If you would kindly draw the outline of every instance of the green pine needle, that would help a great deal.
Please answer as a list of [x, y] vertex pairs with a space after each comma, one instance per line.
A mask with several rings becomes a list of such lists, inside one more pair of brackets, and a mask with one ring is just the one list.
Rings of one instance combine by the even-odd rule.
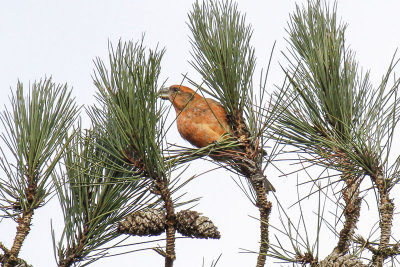
[[203, 76], [205, 83], [212, 91], [226, 109], [228, 116], [236, 117], [244, 112], [250, 113], [252, 109], [249, 96], [251, 91], [253, 74], [255, 65], [255, 60], [254, 49], [250, 44], [250, 39], [252, 35], [252, 31], [251, 26], [245, 23], [245, 16], [240, 13], [237, 8], [237, 4], [230, 1], [204, 1], [202, 4], [197, 1], [193, 5], [193, 10], [189, 14], [189, 27], [193, 35], [191, 39], [193, 60], [189, 63]]
[[278, 119], [275, 129], [284, 143], [295, 145], [305, 152], [326, 158], [321, 164], [341, 171], [345, 170], [352, 172], [357, 176], [382, 172], [388, 157], [394, 128], [399, 119], [399, 106], [396, 92], [399, 86], [399, 79], [395, 79], [392, 87], [388, 89], [388, 79], [392, 74], [397, 61], [393, 59], [387, 72], [378, 88], [374, 90], [369, 81], [369, 74], [359, 73], [358, 66], [353, 53], [345, 44], [345, 24], [337, 22], [336, 5], [332, 8], [320, 1], [310, 1], [306, 7], [297, 7], [295, 12], [291, 15], [288, 29], [290, 49], [286, 56], [291, 64], [286, 72], [290, 86], [285, 92], [285, 97], [284, 101], [277, 102], [282, 112]]
[[64, 216], [65, 225], [64, 230], [56, 249], [60, 263], [72, 255], [75, 255], [74, 261], [85, 261], [96, 250], [103, 245], [119, 236], [115, 225], [130, 213], [155, 204], [154, 196], [148, 191], [149, 181], [144, 180], [127, 165], [120, 162], [118, 170], [106, 160], [111, 157], [105, 151], [97, 147], [93, 133], [89, 131], [83, 137], [78, 130], [69, 146], [68, 152], [64, 159], [66, 168], [65, 173], [53, 178], [57, 186], [58, 195]]
[[8, 208], [3, 209], [9, 216], [13, 211], [25, 210], [32, 210], [42, 205], [49, 193], [52, 185], [48, 181], [61, 157], [69, 140], [66, 137], [77, 116], [79, 109], [76, 104], [67, 85], [58, 85], [52, 82], [51, 78], [47, 78], [31, 85], [27, 94], [22, 83], [18, 82], [16, 92], [11, 94], [11, 111], [6, 110], [0, 115], [1, 122], [5, 130], [1, 137], [5, 145], [1, 149], [2, 156], [0, 164], [7, 176], [0, 180], [1, 202], [11, 204]]
[[110, 70], [105, 65], [100, 58], [95, 61], [96, 71], [94, 78], [94, 83], [99, 90], [98, 97], [101, 107], [93, 107], [90, 111], [90, 115], [97, 131], [106, 133], [103, 146], [111, 154], [118, 158], [124, 159], [128, 162], [135, 158], [140, 160], [138, 167], [141, 163], [149, 175], [162, 175], [166, 169], [162, 154], [163, 142], [163, 133], [161, 117], [163, 109], [158, 100], [158, 88], [157, 81], [160, 71], [160, 62], [165, 50], [146, 50], [142, 41], [135, 43], [130, 42], [126, 43], [119, 42], [115, 50], [110, 44]]

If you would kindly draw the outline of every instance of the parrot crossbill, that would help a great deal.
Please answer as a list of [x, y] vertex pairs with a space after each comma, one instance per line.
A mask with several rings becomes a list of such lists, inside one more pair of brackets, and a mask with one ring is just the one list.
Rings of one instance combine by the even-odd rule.
[[[207, 146], [221, 139], [222, 135], [228, 135], [232, 132], [228, 123], [226, 111], [220, 103], [210, 98], [205, 98], [198, 94], [193, 90], [185, 86], [179, 85], [173, 85], [171, 86], [160, 90], [160, 97], [171, 102], [175, 109], [177, 117], [177, 127], [179, 132], [182, 137], [193, 145], [199, 148]], [[264, 182], [267, 191], [275, 191], [275, 190], [271, 183], [264, 177]], [[225, 157], [217, 156], [210, 156], [216, 160], [223, 161]]]

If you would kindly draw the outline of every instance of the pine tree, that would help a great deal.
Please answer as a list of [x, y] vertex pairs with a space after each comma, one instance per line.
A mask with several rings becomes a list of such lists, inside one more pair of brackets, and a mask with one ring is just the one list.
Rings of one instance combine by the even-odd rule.
[[[105, 257], [118, 256], [114, 249], [124, 246], [124, 240], [134, 240], [133, 244], [146, 243], [154, 252], [162, 256], [166, 267], [173, 266], [176, 258], [177, 233], [186, 238], [219, 239], [221, 234], [211, 219], [192, 209], [197, 199], [183, 200], [184, 186], [197, 177], [186, 177], [186, 166], [201, 159], [207, 159], [237, 176], [237, 183], [259, 212], [260, 241], [255, 266], [268, 266], [276, 258], [281, 263], [302, 266], [373, 266], [396, 265], [400, 252], [398, 239], [393, 233], [396, 200], [391, 193], [400, 180], [400, 157], [393, 156], [392, 145], [400, 118], [399, 80], [393, 72], [399, 61], [395, 53], [380, 84], [373, 86], [367, 73], [363, 73], [345, 37], [346, 25], [338, 20], [337, 7], [320, 0], [311, 0], [304, 6], [297, 5], [290, 17], [287, 29], [288, 50], [282, 52], [288, 63], [280, 63], [285, 76], [283, 86], [273, 89], [266, 86], [270, 61], [258, 87], [254, 83], [256, 65], [255, 48], [250, 44], [253, 30], [236, 3], [229, 0], [195, 1], [188, 15], [192, 59], [188, 61], [201, 76], [201, 81], [190, 80], [190, 75], [184, 77], [202, 95], [210, 95], [224, 106], [231, 131], [228, 137], [202, 148], [175, 148], [168, 143], [167, 109], [159, 99], [161, 64], [165, 49], [147, 49], [143, 40], [109, 43], [109, 61], [95, 58], [93, 80], [97, 92], [97, 103], [84, 109], [92, 122], [88, 129], [83, 128], [79, 119], [80, 111], [67, 85], [55, 84], [49, 77], [33, 83], [27, 91], [20, 81], [11, 96], [11, 109], [6, 109], [0, 116], [3, 129], [0, 163], [2, 174], [0, 178], [0, 217], [15, 221], [17, 229], [11, 249], [0, 242], [0, 263], [4, 266], [31, 266], [18, 255], [30, 229], [35, 211], [56, 197], [63, 213], [64, 225], [62, 233], [53, 232], [53, 246], [58, 266], [85, 266]], [[300, 213], [298, 220], [279, 201], [287, 193], [277, 191], [267, 179], [266, 169], [276, 165], [289, 166], [293, 153], [300, 174], [306, 174], [310, 179], [298, 183], [298, 201], [293, 205]], [[377, 205], [376, 213], [377, 223], [370, 233], [364, 233], [356, 227], [362, 223], [362, 210]], [[321, 235], [326, 228], [336, 236], [328, 255], [320, 255]], [[141, 236], [156, 237], [165, 234], [165, 238], [139, 242]], [[280, 225], [270, 224], [270, 216], [280, 219]], [[317, 219], [307, 217], [304, 205]], [[311, 191], [302, 190], [303, 185], [310, 185]], [[153, 245], [158, 241], [165, 241], [165, 246]], [[223, 155], [220, 160], [215, 160], [215, 155]], [[316, 198], [311, 205], [305, 201]], [[293, 175], [284, 173], [291, 180]]]

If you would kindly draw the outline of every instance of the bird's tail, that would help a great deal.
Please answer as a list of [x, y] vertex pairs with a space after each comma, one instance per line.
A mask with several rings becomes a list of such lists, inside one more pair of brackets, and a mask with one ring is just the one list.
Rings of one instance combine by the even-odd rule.
[[268, 194], [269, 191], [276, 192], [276, 191], [274, 187], [264, 175], [263, 183], [265, 188]]
[[255, 174], [251, 176], [251, 179], [254, 181], [262, 181], [267, 193], [271, 191], [276, 192], [275, 188], [274, 187], [269, 181], [266, 176], [265, 176], [261, 170], [262, 169], [258, 169]]

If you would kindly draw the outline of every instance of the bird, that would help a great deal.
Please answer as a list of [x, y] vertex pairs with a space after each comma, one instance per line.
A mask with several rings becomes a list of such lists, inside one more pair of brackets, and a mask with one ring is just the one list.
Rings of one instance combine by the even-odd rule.
[[[179, 85], [173, 85], [163, 88], [159, 92], [159, 96], [164, 100], [169, 100], [175, 109], [177, 118], [177, 125], [178, 131], [183, 138], [196, 147], [201, 148], [225, 139], [231, 136], [232, 131], [229, 125], [225, 109], [220, 103], [213, 99], [203, 97], [187, 86]], [[229, 151], [225, 153], [221, 152], [209, 156], [216, 161], [227, 161], [227, 154], [233, 159], [244, 152], [237, 151], [235, 152]], [[267, 191], [275, 191], [275, 189], [269, 181], [264, 176], [264, 184]]]
[[171, 86], [160, 90], [160, 97], [165, 100], [169, 100], [175, 109], [177, 116], [177, 125], [178, 131], [183, 138], [196, 147], [201, 148], [221, 140], [224, 135], [227, 136], [232, 132], [228, 123], [226, 111], [220, 103], [210, 98], [204, 98], [193, 90], [188, 87], [181, 85], [173, 85]]

